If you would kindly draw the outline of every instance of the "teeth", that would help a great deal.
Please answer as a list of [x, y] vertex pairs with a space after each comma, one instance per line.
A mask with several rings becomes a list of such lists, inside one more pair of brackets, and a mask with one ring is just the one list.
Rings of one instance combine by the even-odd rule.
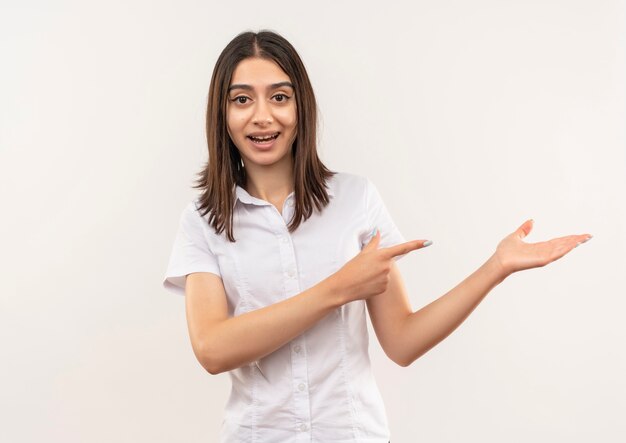
[[255, 141], [268, 141], [277, 137], [278, 135], [279, 134], [274, 134], [274, 135], [262, 137], [249, 136], [249, 138], [250, 138]]

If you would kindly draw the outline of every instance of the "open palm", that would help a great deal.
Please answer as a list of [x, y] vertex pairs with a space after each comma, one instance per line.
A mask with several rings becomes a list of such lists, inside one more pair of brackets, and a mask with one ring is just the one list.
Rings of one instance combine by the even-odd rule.
[[495, 256], [501, 265], [506, 275], [508, 275], [521, 270], [544, 266], [562, 257], [580, 244], [589, 240], [592, 236], [588, 234], [564, 236], [547, 241], [532, 243], [527, 243], [522, 240], [531, 232], [533, 225], [533, 220], [526, 220], [517, 230], [506, 237], [498, 244], [495, 254]]

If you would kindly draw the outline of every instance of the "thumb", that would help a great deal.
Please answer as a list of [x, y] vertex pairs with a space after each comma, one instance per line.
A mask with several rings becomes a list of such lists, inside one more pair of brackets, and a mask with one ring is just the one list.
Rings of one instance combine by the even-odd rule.
[[371, 238], [367, 245], [366, 244], [362, 251], [368, 251], [377, 249], [380, 242], [380, 231], [377, 229], [375, 229], [375, 233]]
[[525, 222], [515, 231], [515, 235], [519, 236], [517, 237], [521, 239], [522, 239], [528, 235], [531, 231], [533, 227], [534, 221], [535, 220], [530, 219]]

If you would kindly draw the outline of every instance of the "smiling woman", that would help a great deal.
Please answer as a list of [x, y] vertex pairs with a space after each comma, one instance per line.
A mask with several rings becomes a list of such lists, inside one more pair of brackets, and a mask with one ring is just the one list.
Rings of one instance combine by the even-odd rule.
[[[240, 186], [254, 195], [269, 199], [280, 209], [281, 197], [262, 195], [254, 178], [260, 173], [261, 181], [278, 177], [284, 182], [281, 190], [283, 202], [287, 191], [295, 193], [295, 213], [288, 226], [292, 232], [316, 210], [321, 210], [329, 201], [325, 183], [333, 174], [320, 160], [317, 154], [317, 109], [315, 97], [307, 72], [295, 48], [281, 36], [273, 32], [266, 31], [257, 33], [248, 32], [240, 34], [229, 43], [220, 55], [216, 63], [210, 85], [206, 125], [209, 159], [199, 176], [196, 187], [204, 191], [199, 200], [199, 210], [208, 215], [209, 221], [218, 233], [224, 231], [229, 240], [234, 241], [232, 223], [235, 186]], [[264, 141], [267, 136], [276, 136], [275, 142]]]
[[[246, 171], [264, 171], [268, 165], [281, 173], [290, 173], [293, 160], [291, 149], [296, 136], [296, 103], [293, 86], [287, 75], [275, 62], [258, 57], [246, 59], [239, 63], [232, 77], [227, 108], [228, 134], [239, 151]], [[255, 177], [256, 173], [250, 173], [249, 177]], [[255, 192], [253, 181], [251, 192]]]
[[316, 152], [316, 102], [305, 68], [294, 48], [282, 37], [272, 32], [242, 33], [229, 43], [217, 61], [211, 82], [207, 115], [207, 136], [209, 159], [196, 184], [203, 194], [184, 209], [163, 286], [186, 297], [186, 313], [192, 348], [199, 362], [211, 374], [229, 371], [233, 386], [223, 419], [221, 441], [278, 443], [298, 441], [370, 443], [388, 443], [390, 435], [384, 405], [371, 369], [368, 351], [367, 311], [383, 351], [398, 365], [407, 366], [445, 338], [464, 321], [489, 291], [513, 272], [549, 264], [591, 237], [587, 235], [573, 235], [531, 245], [522, 240], [532, 229], [531, 219], [501, 241], [492, 256], [476, 271], [449, 292], [417, 312], [413, 312], [395, 259], [433, 243], [425, 240], [404, 241], [373, 183], [364, 177], [327, 170]]

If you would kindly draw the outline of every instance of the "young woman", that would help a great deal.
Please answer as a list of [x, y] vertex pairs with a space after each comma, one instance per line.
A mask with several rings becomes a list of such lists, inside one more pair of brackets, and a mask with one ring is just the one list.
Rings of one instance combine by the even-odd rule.
[[499, 243], [494, 253], [481, 267], [445, 295], [413, 313], [395, 259], [431, 243], [425, 240], [403, 241], [372, 181], [352, 174], [331, 172], [321, 163], [316, 151], [316, 100], [304, 66], [293, 46], [275, 32], [241, 33], [226, 46], [216, 63], [210, 86], [207, 115], [208, 161], [197, 182], [202, 194], [184, 209], [163, 286], [186, 296], [187, 321], [193, 350], [201, 365], [212, 374], [229, 371], [233, 385], [221, 430], [221, 442], [388, 442], [389, 434], [384, 406], [369, 365], [366, 305], [377, 337], [387, 356], [401, 366], [408, 366], [455, 330], [493, 288], [513, 272], [549, 264], [592, 236], [574, 235], [532, 244], [522, 241], [533, 227], [530, 219]]

